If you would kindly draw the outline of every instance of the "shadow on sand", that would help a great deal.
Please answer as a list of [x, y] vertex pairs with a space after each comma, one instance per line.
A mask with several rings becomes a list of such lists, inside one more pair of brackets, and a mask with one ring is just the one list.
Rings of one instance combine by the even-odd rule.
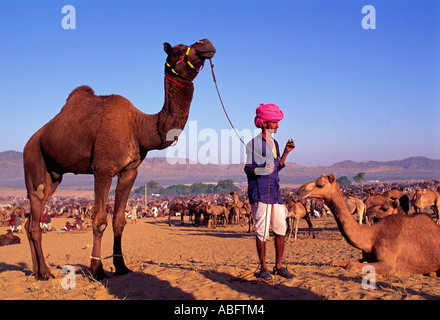
[[201, 271], [204, 276], [212, 281], [228, 286], [231, 289], [235, 291], [247, 294], [254, 299], [273, 300], [324, 300], [325, 298], [305, 289], [294, 287], [289, 287], [279, 283], [274, 283], [271, 281], [265, 281], [256, 279], [252, 280], [234, 277], [229, 274], [213, 270]]

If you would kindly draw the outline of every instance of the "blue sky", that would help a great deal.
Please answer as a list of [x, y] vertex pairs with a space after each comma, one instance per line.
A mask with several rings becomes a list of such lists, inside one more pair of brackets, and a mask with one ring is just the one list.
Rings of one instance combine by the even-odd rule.
[[[283, 146], [289, 137], [295, 139], [296, 148], [287, 160], [304, 166], [329, 165], [342, 160], [367, 161], [386, 161], [418, 156], [440, 159], [439, 107], [440, 102], [439, 83], [440, 6], [436, 0], [404, 1], [379, 0], [289, 1], [270, 0], [174, 1], [101, 1], [57, 0], [33, 1], [1, 0], [0, 5], [0, 29], [2, 41], [0, 53], [0, 151], [13, 150], [21, 151], [32, 134], [59, 112], [70, 92], [79, 85], [88, 84], [99, 94], [121, 94], [145, 113], [156, 113], [162, 108], [164, 96], [163, 79], [165, 56], [162, 42], [191, 44], [202, 38], [209, 38], [218, 50], [213, 60], [219, 87], [232, 121], [239, 130], [254, 130], [253, 119], [258, 103], [277, 103], [285, 113], [276, 138]], [[221, 129], [231, 129], [220, 107], [208, 63], [195, 81], [195, 90], [189, 120], [197, 123], [197, 130], [210, 129], [220, 135]], [[76, 10], [76, 30], [64, 30], [60, 22], [66, 14], [61, 13], [63, 5], [73, 5]], [[363, 30], [361, 23], [365, 15], [361, 11], [364, 5], [373, 5], [376, 11], [376, 30]], [[165, 152], [151, 152], [148, 156], [163, 156]], [[198, 156], [187, 154], [190, 159]]]

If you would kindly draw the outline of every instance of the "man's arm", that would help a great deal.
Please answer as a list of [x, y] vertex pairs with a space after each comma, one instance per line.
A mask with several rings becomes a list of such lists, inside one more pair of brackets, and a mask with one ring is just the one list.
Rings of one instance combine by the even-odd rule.
[[294, 140], [293, 139], [289, 139], [288, 142], [287, 142], [280, 160], [280, 165], [283, 167], [288, 154], [295, 148]]

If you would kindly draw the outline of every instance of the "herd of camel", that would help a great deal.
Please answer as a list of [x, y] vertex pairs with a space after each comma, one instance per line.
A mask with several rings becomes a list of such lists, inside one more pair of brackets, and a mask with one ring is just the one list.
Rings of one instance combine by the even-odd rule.
[[[365, 224], [370, 226], [387, 216], [395, 214], [409, 214], [411, 204], [414, 209], [414, 213], [422, 213], [427, 210], [431, 210], [438, 224], [440, 224], [439, 214], [440, 204], [440, 194], [428, 188], [418, 188], [411, 198], [403, 191], [395, 187], [380, 194], [377, 194], [374, 188], [370, 187], [363, 190], [368, 196], [363, 199], [351, 193], [344, 193], [344, 201], [351, 215], [355, 217], [359, 224]], [[223, 227], [229, 223], [242, 224], [245, 222], [249, 224], [248, 232], [252, 231], [252, 217], [249, 203], [247, 199], [240, 200], [236, 191], [229, 194], [233, 197], [233, 201], [224, 201], [224, 203], [211, 205], [201, 200], [197, 202], [191, 201], [181, 201], [172, 205], [170, 209], [164, 213], [168, 216], [168, 222], [171, 227], [170, 217], [177, 214], [181, 214], [181, 223], [184, 224], [184, 216], [188, 216], [191, 222], [194, 215], [195, 226], [201, 225], [200, 219], [203, 215], [209, 226], [215, 227], [219, 221]], [[298, 225], [299, 219], [305, 219], [309, 227], [309, 236], [313, 233], [313, 226], [310, 218], [311, 214], [316, 209], [311, 207], [310, 201], [301, 200], [296, 196], [292, 196], [292, 192], [288, 192], [287, 197], [283, 200], [288, 212], [286, 220], [288, 227], [288, 235], [289, 239], [295, 229], [295, 241], [297, 237]], [[325, 203], [322, 206], [322, 213], [325, 215], [332, 212]]]
[[[436, 270], [427, 267], [416, 269], [411, 261], [421, 254], [414, 245], [406, 246], [405, 241], [417, 239], [423, 247], [422, 253], [431, 242], [437, 242], [432, 233], [440, 233], [439, 222], [440, 194], [430, 188], [419, 188], [409, 196], [404, 192], [394, 187], [378, 195], [374, 188], [362, 189], [368, 196], [362, 199], [353, 193], [343, 193], [334, 180], [334, 174], [329, 177], [323, 175], [314, 183], [312, 188], [305, 185], [294, 192], [288, 190], [283, 192], [284, 200], [288, 213], [286, 220], [288, 227], [287, 241], [295, 232], [295, 242], [297, 237], [299, 219], [306, 219], [309, 228], [308, 235], [315, 237], [311, 217], [319, 208], [324, 215], [332, 214], [337, 222], [342, 234], [350, 244], [362, 250], [363, 254], [363, 260], [376, 263], [376, 271], [385, 274], [404, 271], [409, 269], [413, 272], [427, 273], [439, 270], [440, 264]], [[224, 226], [248, 223], [248, 232], [252, 232], [253, 222], [250, 205], [244, 193], [231, 192], [229, 200], [225, 200], [213, 203], [200, 197], [197, 201], [189, 198], [168, 203], [167, 209], [160, 210], [159, 215], [168, 217], [167, 222], [171, 227], [171, 217], [180, 215], [181, 225], [185, 224], [184, 218], [188, 218], [190, 224], [215, 228], [219, 225]], [[71, 200], [67, 203], [50, 204], [53, 216], [64, 216], [77, 214], [74, 210], [78, 211], [88, 218], [92, 215], [94, 207], [90, 200], [80, 203]], [[395, 257], [396, 263], [389, 265], [382, 262], [377, 265], [379, 261], [377, 256], [384, 244], [382, 237], [392, 238], [396, 251], [407, 252], [405, 260]], [[20, 215], [25, 219], [25, 211], [23, 207], [8, 207], [0, 211], [0, 220], [5, 226], [11, 214]], [[333, 261], [333, 264], [351, 269], [360, 270], [365, 265], [359, 262]], [[408, 230], [402, 235], [393, 234], [404, 230], [394, 221], [399, 219], [407, 223]], [[149, 203], [148, 215], [152, 217], [151, 208], [160, 205], [162, 201], [153, 201]], [[439, 250], [432, 248], [428, 256], [440, 257], [433, 254]], [[309, 199], [323, 199], [318, 203], [312, 203]], [[113, 213], [113, 207], [108, 204], [107, 209], [109, 213]], [[390, 253], [382, 256], [389, 259]], [[60, 212], [60, 207], [64, 207], [64, 213]], [[332, 187], [325, 190], [324, 186]], [[362, 236], [363, 231], [368, 237]], [[139, 212], [143, 212], [139, 205]], [[429, 210], [433, 213], [428, 215]]]

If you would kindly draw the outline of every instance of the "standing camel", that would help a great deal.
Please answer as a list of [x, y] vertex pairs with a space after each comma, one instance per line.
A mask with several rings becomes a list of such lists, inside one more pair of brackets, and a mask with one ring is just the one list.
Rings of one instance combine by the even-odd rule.
[[309, 227], [309, 237], [312, 232], [313, 238], [315, 238], [315, 234], [313, 230], [313, 226], [311, 221], [309, 212], [306, 207], [301, 201], [285, 200], [285, 204], [288, 211], [288, 216], [287, 214], [286, 222], [288, 226], [288, 232], [287, 230], [288, 236], [287, 241], [289, 241], [293, 231], [293, 227], [295, 227], [295, 234], [294, 241], [296, 241], [299, 222], [301, 218], [305, 219]]
[[366, 210], [365, 204], [358, 198], [355, 195], [351, 194], [346, 194], [344, 197], [345, 202], [351, 214], [353, 215], [357, 214], [359, 218], [359, 224], [362, 224], [363, 220], [365, 216]]
[[184, 225], [184, 218], [185, 210], [187, 210], [187, 206], [185, 204], [181, 203], [177, 203], [173, 205], [172, 205], [170, 209], [169, 208], [168, 219], [168, 223], [170, 227], [171, 225], [171, 215], [173, 214], [180, 213], [181, 217], [181, 225]]
[[130, 272], [124, 262], [121, 246], [121, 237], [126, 223], [124, 214], [128, 197], [137, 175], [137, 169], [150, 150], [167, 148], [175, 141], [187, 122], [191, 102], [194, 90], [193, 81], [206, 60], [214, 57], [215, 49], [209, 40], [204, 39], [189, 46], [180, 44], [173, 47], [168, 43], [164, 43], [164, 50], [167, 55], [165, 67], [165, 100], [162, 110], [155, 114], [145, 114], [134, 107], [130, 101], [119, 95], [97, 96], [89, 86], [81, 86], [72, 91], [60, 112], [29, 139], [23, 151], [25, 182], [32, 212], [25, 226], [30, 245], [34, 272], [37, 279], [45, 280], [53, 277], [45, 262], [42, 246], [41, 231], [39, 224], [47, 201], [55, 191], [65, 173], [94, 174], [95, 207], [93, 215], [93, 247], [90, 267], [92, 276], [98, 280], [106, 277], [101, 260], [101, 240], [107, 225], [106, 204], [113, 176], [118, 176], [113, 218], [114, 243], [113, 250], [113, 262], [118, 276]]
[[363, 226], [355, 221], [348, 210], [334, 173], [329, 176], [323, 175], [315, 181], [301, 186], [297, 193], [301, 198], [312, 197], [323, 199], [332, 211], [340, 231], [349, 244], [361, 250], [363, 257], [358, 261], [333, 261], [334, 265], [345, 267], [350, 270], [361, 272], [365, 264], [360, 262], [367, 262], [379, 274], [389, 275], [395, 273], [422, 274], [440, 271], [440, 226], [433, 222], [431, 218], [424, 214], [410, 216], [406, 215], [388, 215], [372, 226]]
[[229, 210], [224, 206], [222, 205], [212, 205], [204, 204], [204, 211], [208, 216], [208, 227], [209, 225], [209, 217], [211, 217], [212, 221], [212, 228], [216, 228], [218, 219], [220, 217], [224, 218], [223, 219], [222, 226], [225, 227], [228, 223]]
[[234, 192], [230, 192], [230, 194], [233, 198], [233, 205], [231, 209], [230, 210], [233, 222], [235, 219], [235, 224], [239, 224], [241, 225], [242, 218], [247, 218], [251, 215], [251, 211], [249, 202], [248, 200], [242, 201], [240, 201], [238, 195], [236, 191], [232, 191]]
[[427, 188], [423, 189], [418, 189], [416, 190], [414, 206], [416, 213], [422, 213], [425, 208], [431, 208], [435, 214], [437, 218], [437, 224], [440, 224], [440, 215], [439, 217], [440, 209], [440, 194], [432, 190]]

